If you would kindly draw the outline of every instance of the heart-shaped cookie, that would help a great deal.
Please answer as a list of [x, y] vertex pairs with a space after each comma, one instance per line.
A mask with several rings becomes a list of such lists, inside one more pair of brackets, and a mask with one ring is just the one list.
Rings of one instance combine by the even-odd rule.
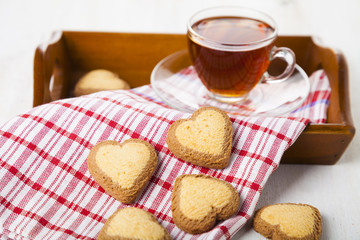
[[82, 77], [79, 80], [76, 84], [74, 90], [74, 96], [80, 96], [89, 94], [94, 93], [99, 91], [124, 89], [125, 90], [130, 89], [129, 84], [124, 80], [120, 78], [114, 73], [108, 70], [102, 69], [96, 69], [87, 73]]
[[232, 141], [232, 123], [226, 113], [215, 107], [203, 107], [193, 113], [193, 115], [188, 119], [181, 119], [173, 123], [170, 127], [168, 132], [166, 141], [171, 152], [177, 157], [183, 160], [199, 166], [210, 168], [222, 169], [228, 166], [231, 153]]
[[170, 240], [171, 238], [169, 234], [165, 228], [160, 225], [155, 217], [150, 213], [138, 208], [132, 207], [127, 207], [129, 208], [120, 209], [111, 215], [99, 233], [97, 240], [121, 239], [132, 240], [146, 239], [157, 240]]
[[266, 206], [258, 210], [255, 215], [253, 225], [255, 230], [267, 238], [276, 239], [298, 239], [305, 240], [320, 239], [322, 230], [321, 221], [321, 216], [319, 210], [312, 206], [305, 204], [300, 204], [286, 203], [284, 204], [275, 204]]
[[110, 195], [121, 202], [127, 204], [132, 204], [146, 185], [153, 173], [157, 164], [157, 155], [153, 146], [147, 142], [139, 139], [129, 139], [120, 144], [120, 143], [111, 140], [103, 141], [95, 145], [90, 152], [87, 161], [89, 172], [98, 184]]
[[209, 176], [198, 174], [190, 174], [188, 175], [182, 175], [175, 180], [174, 189], [172, 195], [172, 216], [175, 223], [180, 229], [192, 234], [196, 234], [205, 232], [211, 229], [215, 224], [217, 220], [224, 220], [232, 216], [237, 212], [239, 205], [239, 197], [235, 188], [227, 182]]

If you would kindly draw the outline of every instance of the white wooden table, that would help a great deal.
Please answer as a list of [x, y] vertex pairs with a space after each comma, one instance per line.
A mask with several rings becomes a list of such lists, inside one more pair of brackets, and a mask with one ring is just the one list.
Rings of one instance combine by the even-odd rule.
[[[251, 1], [239, 0], [209, 0], [205, 1], [187, 0], [180, 1], [174, 0], [120, 0], [116, 1], [76, 0], [49, 1], [41, 0], [26, 1], [14, 0], [0, 0], [0, 124], [32, 108], [33, 57], [36, 46], [47, 39], [54, 30], [108, 31], [127, 32], [185, 33], [187, 19], [196, 11], [206, 7], [221, 5], [237, 5], [255, 8], [262, 10], [273, 16], [278, 23], [281, 35], [313, 35], [319, 37], [325, 45], [339, 49], [343, 52], [347, 60], [349, 68], [352, 115], [356, 129], [360, 129], [360, 21], [360, 0], [316, 0], [255, 0]], [[270, 178], [262, 194], [258, 207], [268, 204], [284, 202], [307, 203], [319, 208], [323, 218], [323, 239], [360, 239], [360, 158], [359, 135], [356, 135], [348, 149], [337, 164], [333, 166], [297, 165], [281, 165]], [[263, 239], [263, 237], [254, 231], [249, 222], [233, 239]]]

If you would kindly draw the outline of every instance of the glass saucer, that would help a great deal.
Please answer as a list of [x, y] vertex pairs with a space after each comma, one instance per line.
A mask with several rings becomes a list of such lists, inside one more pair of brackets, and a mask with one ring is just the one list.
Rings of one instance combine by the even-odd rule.
[[217, 107], [228, 113], [246, 116], [275, 116], [286, 115], [301, 106], [308, 96], [310, 89], [310, 82], [308, 77], [302, 68], [297, 65], [292, 75], [287, 80], [276, 83], [260, 83], [250, 92], [246, 101], [239, 104], [219, 102], [210, 97], [208, 90], [204, 87], [197, 75], [195, 70], [192, 65], [186, 49], [167, 56], [156, 65], [151, 74], [151, 84], [155, 92], [166, 104], [175, 109], [186, 112], [192, 112], [204, 106], [212, 106]]

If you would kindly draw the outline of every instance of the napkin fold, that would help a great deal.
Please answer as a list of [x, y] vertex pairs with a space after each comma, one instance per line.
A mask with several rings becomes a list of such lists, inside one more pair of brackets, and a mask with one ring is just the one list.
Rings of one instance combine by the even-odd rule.
[[[284, 152], [297, 138], [309, 122], [322, 123], [326, 121], [326, 114], [330, 93], [329, 83], [324, 70], [319, 70], [310, 77], [312, 89], [307, 101], [298, 109], [286, 117], [268, 117], [254, 118], [228, 114], [233, 124], [233, 144], [230, 165], [222, 170], [209, 169], [193, 165], [176, 158], [169, 150], [165, 141], [168, 129], [173, 122], [179, 119], [188, 118], [190, 114], [171, 109], [158, 98], [150, 86], [145, 86], [128, 91], [107, 91], [81, 97], [57, 101], [42, 105], [12, 119], [0, 127], [0, 239], [95, 239], [107, 218], [118, 209], [126, 206], [108, 195], [91, 177], [87, 168], [86, 159], [92, 147], [98, 142], [111, 139], [120, 142], [130, 138], [142, 139], [153, 145], [158, 154], [158, 165], [148, 184], [133, 206], [143, 209], [155, 215], [161, 225], [167, 228], [173, 239], [229, 239], [251, 218], [263, 188], [270, 175], [278, 166]], [[177, 228], [172, 219], [171, 206], [171, 196], [175, 179], [180, 175], [194, 173], [206, 174], [227, 181], [237, 189], [240, 197], [240, 207], [238, 213], [229, 219], [218, 223], [215, 228], [204, 234], [190, 235]]]

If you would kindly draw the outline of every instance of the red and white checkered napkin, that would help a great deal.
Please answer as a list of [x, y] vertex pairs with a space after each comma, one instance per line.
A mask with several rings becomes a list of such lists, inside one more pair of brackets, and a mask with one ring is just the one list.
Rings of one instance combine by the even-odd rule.
[[[155, 172], [150, 181], [134, 205], [153, 213], [174, 239], [222, 239], [229, 238], [249, 220], [254, 211], [263, 187], [271, 173], [276, 169], [284, 152], [296, 139], [311, 119], [325, 119], [326, 113], [317, 111], [318, 106], [325, 107], [329, 95], [321, 93], [324, 89], [313, 89], [308, 102], [294, 114], [301, 117], [275, 118], [247, 118], [239, 116], [231, 116], [234, 131], [232, 152], [230, 165], [221, 171], [199, 167], [178, 159], [171, 154], [165, 141], [168, 128], [176, 120], [189, 117], [191, 115], [168, 108], [155, 96], [149, 85], [129, 91], [114, 91], [98, 93], [82, 97], [58, 101], [40, 106], [11, 120], [0, 127], [0, 237], [18, 239], [94, 239], [107, 219], [115, 210], [126, 206], [108, 195], [91, 177], [87, 168], [86, 159], [91, 148], [100, 141], [110, 139], [120, 142], [130, 138], [139, 138], [147, 141], [155, 147], [159, 157], [159, 162]], [[209, 175], [227, 181], [237, 188], [240, 196], [241, 204], [238, 214], [227, 220], [219, 223], [214, 229], [201, 235], [193, 235], [187, 234], [176, 227], [172, 219], [171, 206], [171, 196], [175, 179], [179, 176], [188, 173], [199, 173]], [[321, 71], [312, 76], [313, 86], [319, 86], [318, 81], [327, 80]]]

